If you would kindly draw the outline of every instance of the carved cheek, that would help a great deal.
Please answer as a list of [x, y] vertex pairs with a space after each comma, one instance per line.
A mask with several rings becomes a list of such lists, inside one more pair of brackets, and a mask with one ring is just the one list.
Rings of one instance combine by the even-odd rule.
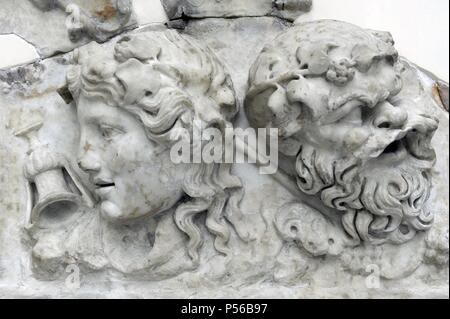
[[126, 171], [129, 172], [135, 170], [149, 162], [154, 161], [153, 150], [153, 146], [148, 141], [146, 137], [142, 137], [138, 134], [131, 132], [120, 139], [112, 142], [110, 146], [111, 169], [115, 171], [118, 174], [122, 174]]
[[310, 127], [308, 131], [305, 130], [305, 136], [307, 140], [318, 146], [329, 148], [329, 147], [341, 149], [345, 143], [346, 135], [348, 135], [349, 129], [347, 125], [337, 124], [326, 125], [313, 127]]
[[112, 173], [119, 175], [124, 169], [125, 164], [127, 163], [127, 159], [126, 155], [128, 150], [124, 148], [120, 142], [113, 140], [111, 141], [104, 141], [100, 148], [100, 152], [106, 169]]
[[344, 140], [344, 146], [351, 151], [359, 149], [368, 139], [370, 135], [369, 131], [363, 128], [355, 128], [353, 129], [352, 129], [345, 135]]

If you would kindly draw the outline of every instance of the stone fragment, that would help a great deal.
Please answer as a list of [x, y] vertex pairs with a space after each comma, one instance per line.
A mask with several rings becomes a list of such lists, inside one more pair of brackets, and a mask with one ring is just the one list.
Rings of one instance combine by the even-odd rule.
[[312, 4], [312, 0], [218, 0], [214, 1], [206, 0], [161, 0], [165, 10], [170, 20], [185, 18], [196, 18], [219, 17], [227, 18], [242, 17], [274, 16], [282, 18], [293, 22], [297, 17], [311, 9]]
[[92, 40], [102, 42], [126, 30], [137, 26], [132, 7], [132, 0], [126, 0], [24, 0], [20, 1], [0, 0], [0, 34], [16, 34], [36, 47], [36, 49], [41, 57], [47, 57], [60, 52], [68, 52]]

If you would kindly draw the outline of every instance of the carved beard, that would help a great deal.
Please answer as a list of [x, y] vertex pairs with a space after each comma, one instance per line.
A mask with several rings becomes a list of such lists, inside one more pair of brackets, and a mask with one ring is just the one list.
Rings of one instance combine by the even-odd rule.
[[[400, 244], [411, 240], [418, 231], [423, 231], [430, 228], [434, 219], [433, 215], [424, 210], [424, 205], [429, 197], [431, 186], [431, 169], [434, 163], [434, 151], [430, 148], [421, 147], [420, 142], [410, 146], [408, 157], [395, 167], [384, 165], [377, 158], [363, 165], [355, 158], [339, 158], [326, 151], [316, 149], [309, 145], [303, 144], [296, 161], [297, 181], [299, 188], [304, 192], [311, 195], [318, 195], [326, 206], [336, 209], [342, 213], [341, 222], [347, 234], [357, 241], [365, 241], [374, 244], [381, 244], [386, 242]], [[428, 154], [428, 159], [419, 159], [418, 154]]]

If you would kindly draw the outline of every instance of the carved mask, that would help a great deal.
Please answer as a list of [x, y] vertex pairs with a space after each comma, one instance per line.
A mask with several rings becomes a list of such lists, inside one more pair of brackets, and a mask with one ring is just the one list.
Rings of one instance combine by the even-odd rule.
[[92, 44], [75, 55], [78, 64], [67, 73], [69, 88], [76, 102], [80, 127], [79, 166], [88, 173], [100, 199], [101, 214], [111, 221], [127, 221], [144, 216], [152, 216], [173, 208], [176, 226], [188, 236], [188, 254], [198, 263], [198, 250], [202, 243], [202, 234], [194, 219], [198, 213], [206, 213], [206, 228], [215, 235], [215, 248], [222, 253], [229, 252], [226, 246], [230, 236], [230, 223], [241, 216], [237, 204], [242, 195], [240, 180], [230, 174], [231, 165], [198, 163], [194, 164], [175, 164], [170, 157], [171, 146], [187, 136], [176, 133], [178, 129], [184, 129], [190, 136], [195, 128], [195, 123], [201, 123], [202, 127], [217, 126], [223, 128], [231, 126], [230, 121], [237, 112], [232, 83], [224, 68], [208, 48], [203, 47], [192, 39], [180, 35], [174, 31], [159, 32], [155, 31], [125, 37], [117, 43], [113, 50]]
[[281, 35], [260, 54], [250, 73], [250, 88], [246, 101], [246, 111], [252, 125], [258, 127], [279, 127], [281, 137], [280, 150], [287, 159], [285, 169], [294, 172], [299, 188], [305, 193], [318, 196], [326, 206], [333, 208], [341, 215], [344, 228], [353, 239], [379, 243], [387, 242], [401, 243], [413, 238], [417, 231], [428, 229], [433, 219], [424, 208], [431, 185], [430, 171], [436, 156], [429, 143], [438, 125], [438, 120], [430, 113], [428, 105], [432, 102], [410, 83], [402, 78], [403, 67], [393, 46], [393, 41], [389, 34], [367, 30], [343, 22], [322, 20], [298, 25]]

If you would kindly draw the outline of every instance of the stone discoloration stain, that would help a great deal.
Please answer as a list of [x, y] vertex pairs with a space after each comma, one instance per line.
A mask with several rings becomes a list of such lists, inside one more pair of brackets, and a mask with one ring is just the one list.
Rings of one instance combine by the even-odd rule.
[[24, 94], [24, 99], [33, 99], [40, 98], [46, 95], [54, 93], [57, 91], [57, 88], [53, 87], [49, 87], [42, 91], [37, 90], [39, 89], [33, 88], [28, 94]]
[[448, 90], [448, 84], [441, 82], [438, 82], [434, 83], [431, 89], [431, 91], [433, 98], [436, 102], [441, 107], [448, 112], [449, 111]]
[[87, 152], [91, 149], [92, 145], [90, 143], [86, 142], [83, 148], [85, 152]]
[[444, 107], [444, 105], [442, 99], [440, 95], [439, 87], [437, 83], [435, 83], [432, 87], [432, 95], [434, 99], [440, 106]]
[[117, 9], [109, 2], [102, 9], [95, 12], [95, 15], [105, 21], [108, 20], [115, 18], [117, 15]]

